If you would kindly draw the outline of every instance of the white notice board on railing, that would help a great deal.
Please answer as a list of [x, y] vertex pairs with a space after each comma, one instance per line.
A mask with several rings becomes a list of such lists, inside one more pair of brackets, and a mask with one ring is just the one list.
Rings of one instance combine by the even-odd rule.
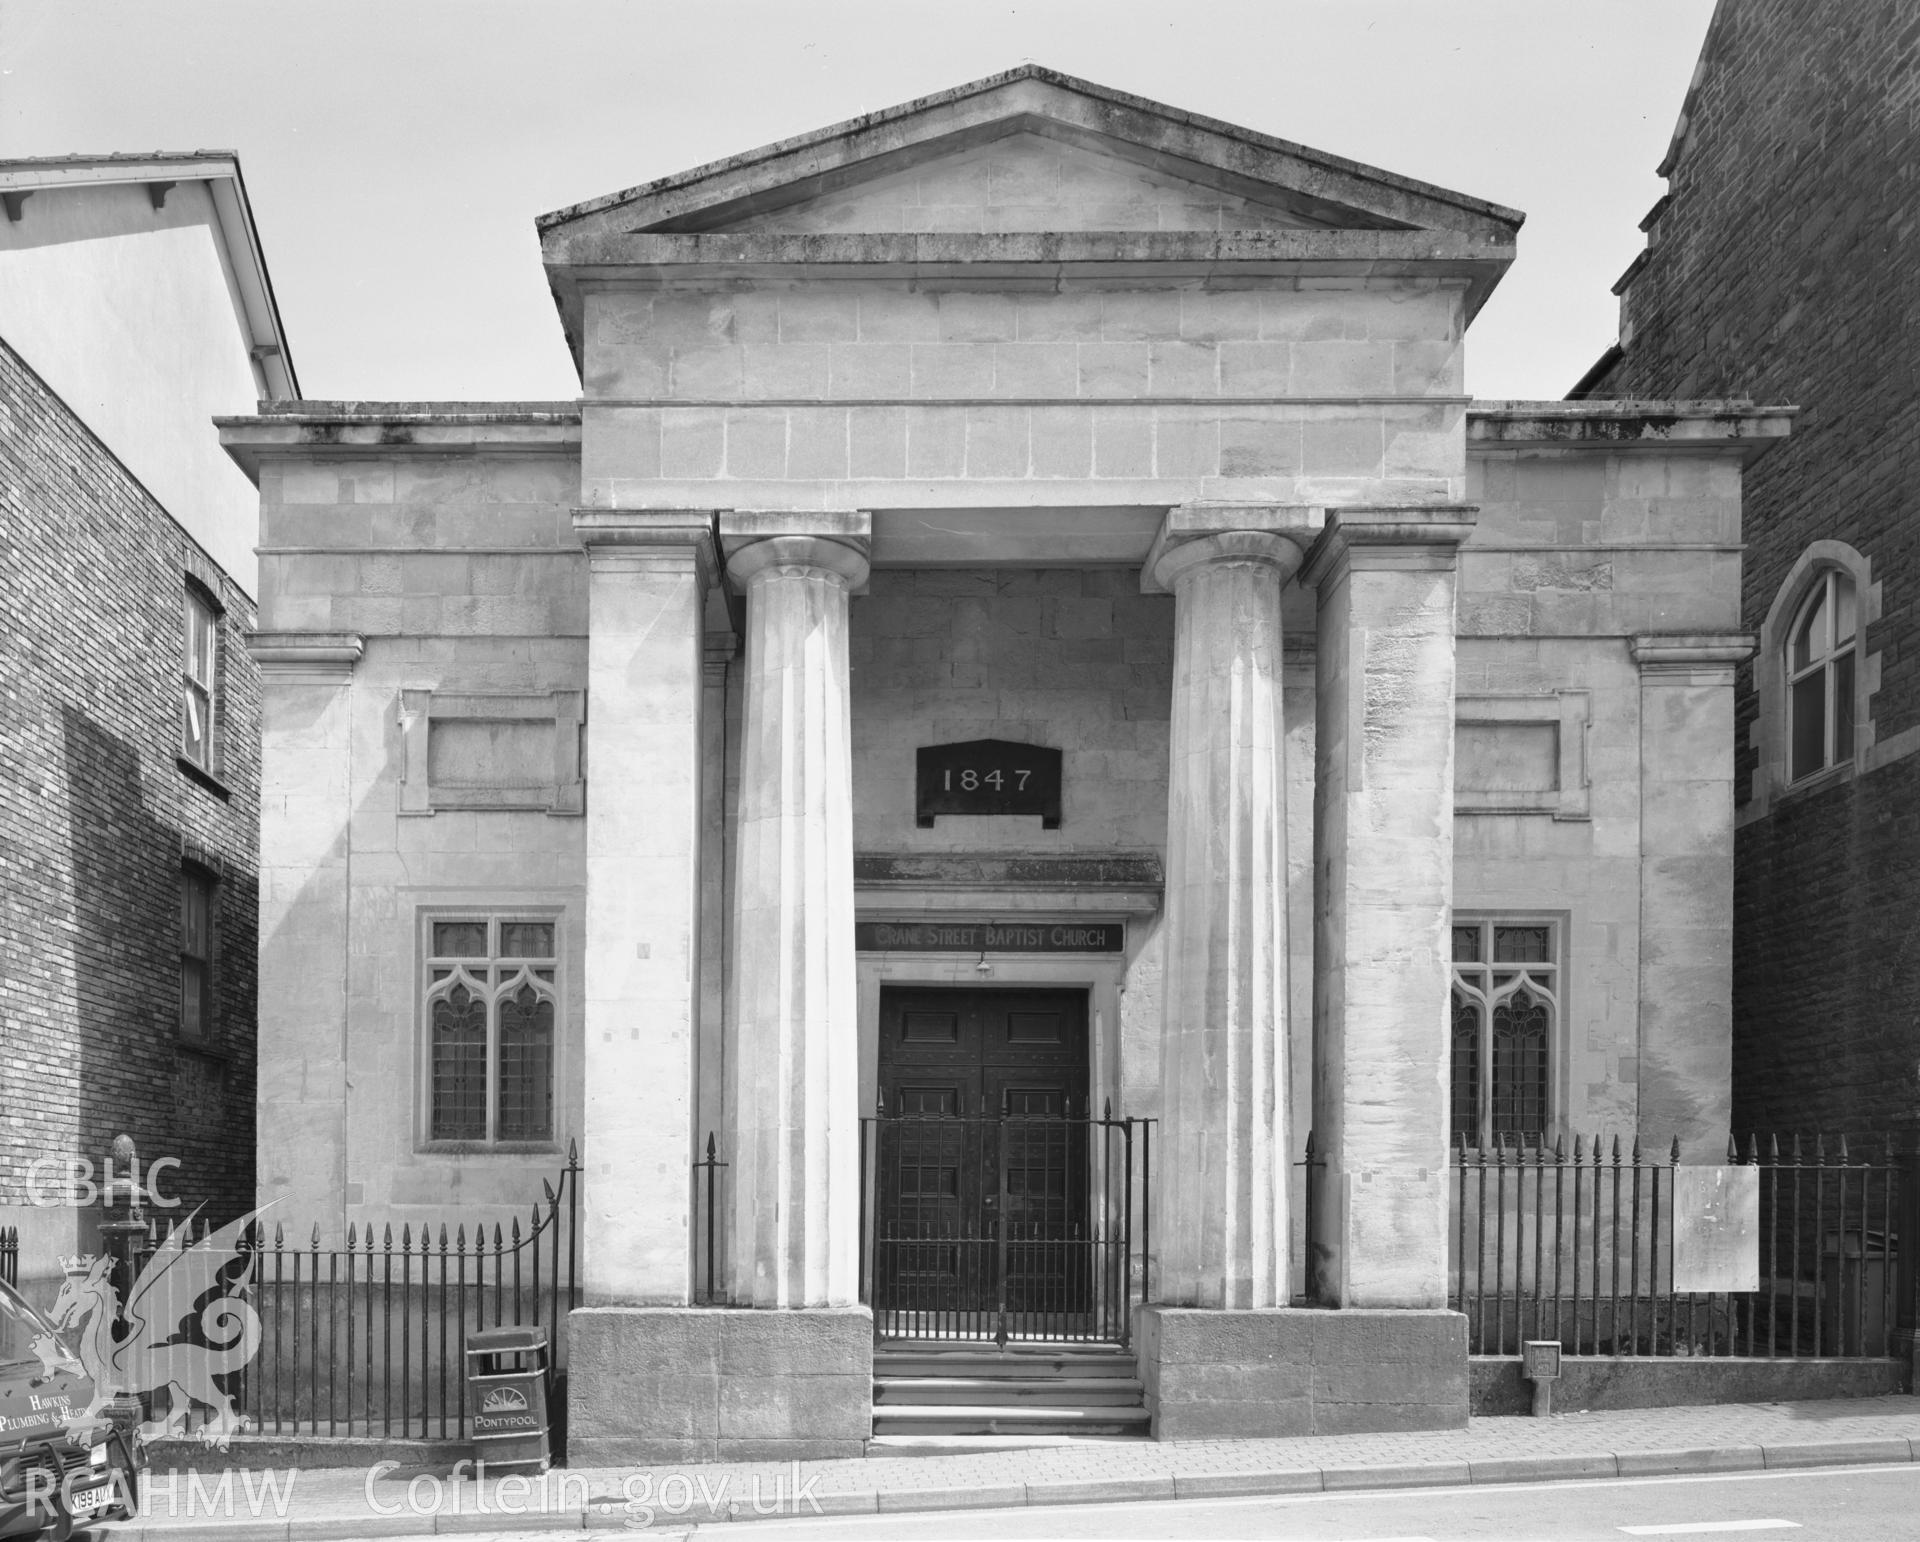
[[1685, 1166], [1674, 1169], [1672, 1216], [1672, 1289], [1679, 1293], [1738, 1293], [1759, 1290], [1759, 1168], [1755, 1166]]

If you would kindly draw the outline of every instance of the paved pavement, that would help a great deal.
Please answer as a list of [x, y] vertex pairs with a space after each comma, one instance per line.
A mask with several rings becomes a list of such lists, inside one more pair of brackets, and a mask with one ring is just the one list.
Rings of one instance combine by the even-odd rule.
[[350, 1537], [686, 1525], [717, 1520], [1232, 1496], [1920, 1461], [1920, 1396], [1579, 1413], [1546, 1418], [1482, 1417], [1460, 1431], [1168, 1444], [1114, 1440], [931, 1456], [882, 1455], [805, 1463], [708, 1464], [552, 1472], [542, 1480], [489, 1479], [482, 1485], [333, 1468], [151, 1477], [143, 1521], [114, 1529], [117, 1537], [140, 1542], [313, 1542]]

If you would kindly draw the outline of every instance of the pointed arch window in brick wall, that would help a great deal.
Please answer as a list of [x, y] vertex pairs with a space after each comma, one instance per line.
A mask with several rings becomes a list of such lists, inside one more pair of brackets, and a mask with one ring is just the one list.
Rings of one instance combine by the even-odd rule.
[[1450, 1138], [1484, 1150], [1498, 1143], [1529, 1145], [1545, 1139], [1551, 1123], [1551, 1075], [1557, 1054], [1560, 1019], [1559, 922], [1549, 919], [1456, 916], [1452, 929], [1453, 974], [1450, 1023]]
[[1856, 590], [1849, 575], [1829, 567], [1819, 573], [1801, 605], [1788, 636], [1785, 665], [1789, 722], [1790, 778], [1792, 783], [1852, 760], [1854, 752], [1856, 655], [1859, 629]]
[[544, 1143], [553, 1140], [553, 1092], [557, 1007], [556, 923], [550, 919], [474, 916], [429, 919], [425, 1006], [428, 1140], [472, 1144]]

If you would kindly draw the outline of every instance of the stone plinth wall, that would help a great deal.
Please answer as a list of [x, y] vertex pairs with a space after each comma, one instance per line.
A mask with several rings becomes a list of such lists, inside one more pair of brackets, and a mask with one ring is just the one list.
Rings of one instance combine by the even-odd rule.
[[872, 1428], [872, 1315], [864, 1308], [776, 1311], [595, 1307], [576, 1309], [569, 1318], [568, 1460], [573, 1467], [696, 1461], [772, 1461], [861, 1455]]
[[1218, 1311], [1151, 1306], [1136, 1313], [1136, 1346], [1155, 1438], [1162, 1440], [1251, 1438], [1465, 1427], [1468, 1413], [1468, 1365], [1465, 1317], [1448, 1311], [1320, 1310]]
[[[1563, 1358], [1560, 1378], [1553, 1383], [1552, 1407], [1555, 1414], [1597, 1410], [1883, 1396], [1906, 1390], [1908, 1366], [1894, 1359], [1784, 1359], [1629, 1357]], [[1475, 1357], [1470, 1361], [1471, 1411], [1477, 1417], [1530, 1413], [1533, 1384], [1522, 1377], [1519, 1358]]]

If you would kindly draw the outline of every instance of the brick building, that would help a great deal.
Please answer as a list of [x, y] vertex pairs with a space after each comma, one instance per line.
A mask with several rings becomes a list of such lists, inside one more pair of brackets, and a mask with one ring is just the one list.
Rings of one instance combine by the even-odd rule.
[[1866, 0], [1837, 9], [1814, 0], [1721, 0], [1661, 171], [1670, 186], [1643, 222], [1649, 244], [1620, 280], [1620, 339], [1571, 394], [1582, 399], [1711, 394], [1797, 404], [1792, 439], [1754, 468], [1747, 481], [1742, 623], [1759, 635], [1756, 657], [1738, 670], [1734, 1121], [1739, 1130], [1867, 1131], [1912, 1126], [1920, 1112], [1920, 363], [1920, 10], [1907, 0]]
[[0, 1217], [22, 1229], [22, 1277], [31, 1285], [57, 1274], [57, 1254], [90, 1248], [99, 1211], [56, 1202], [86, 1194], [62, 1175], [72, 1161], [99, 1180], [114, 1135], [131, 1134], [143, 1165], [165, 1159], [160, 1192], [228, 1216], [246, 1208], [253, 1190], [259, 785], [258, 674], [244, 646], [255, 620], [253, 491], [220, 452], [211, 416], [297, 394], [236, 160], [219, 154], [0, 161], [0, 546], [7, 576], [0, 829], [8, 879], [0, 903]]
[[[1634, 1128], [1716, 1162], [1728, 1138], [1733, 666], [1750, 648], [1738, 620], [1742, 467], [1787, 427], [1751, 404], [1472, 403], [1463, 392], [1465, 330], [1515, 255], [1516, 211], [1031, 66], [544, 216], [543, 259], [584, 390], [573, 404], [299, 403], [222, 421], [225, 444], [258, 480], [263, 520], [262, 1193], [331, 1224], [509, 1220], [580, 1140], [585, 1306], [570, 1317], [569, 1453], [578, 1461], [857, 1451], [873, 1429], [875, 1354], [929, 1327], [915, 1300], [942, 1302], [941, 1331], [1045, 1337], [1051, 1300], [1091, 1339], [1134, 1306], [1146, 1411], [1162, 1438], [1461, 1423], [1467, 1414], [1464, 1319], [1448, 1310], [1448, 1149]], [[1067, 1110], [1157, 1118], [1149, 1234], [1107, 1157], [1054, 1158]], [[705, 1250], [690, 1163], [711, 1130], [729, 1166], [717, 1208], [720, 1311], [689, 1311]], [[1017, 1204], [1016, 1236], [1046, 1243], [986, 1265], [976, 1245]], [[1016, 1150], [961, 1133], [1002, 1119], [1054, 1121]], [[1289, 1180], [1309, 1128], [1320, 1159], [1310, 1197]]]

